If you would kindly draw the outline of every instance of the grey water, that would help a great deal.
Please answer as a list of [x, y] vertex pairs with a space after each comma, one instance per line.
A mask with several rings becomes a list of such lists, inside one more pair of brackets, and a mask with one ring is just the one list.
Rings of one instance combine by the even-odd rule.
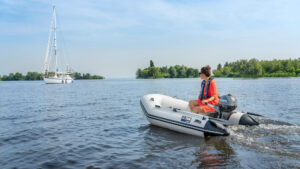
[[88, 80], [77, 81], [69, 85], [46, 85], [41, 81], [0, 82], [0, 168], [124, 168], [277, 168], [300, 168], [300, 78], [271, 78], [249, 79], [234, 79], [216, 78], [219, 95], [230, 93], [238, 99], [238, 109], [261, 114], [265, 117], [256, 119], [262, 124], [258, 126], [232, 126], [228, 127], [231, 136], [202, 138], [175, 132], [159, 127], [151, 126], [143, 115], [138, 101], [143, 95], [151, 93], [160, 93], [186, 100], [196, 99], [200, 89], [201, 79], [158, 79], [154, 80], [124, 79]]

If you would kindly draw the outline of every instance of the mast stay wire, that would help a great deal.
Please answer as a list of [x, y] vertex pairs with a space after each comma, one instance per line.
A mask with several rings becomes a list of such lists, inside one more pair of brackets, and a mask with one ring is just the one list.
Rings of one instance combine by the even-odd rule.
[[[58, 28], [59, 26], [58, 32], [60, 36], [62, 41], [61, 41], [62, 43], [60, 52], [62, 55], [63, 63], [64, 61], [66, 65], [69, 64], [67, 65], [71, 65], [70, 63], [69, 54], [67, 48], [67, 46], [65, 40], [64, 34], [62, 30], [62, 27], [60, 21], [61, 20], [59, 14], [57, 17], [57, 22]], [[69, 68], [70, 70], [70, 67]]]

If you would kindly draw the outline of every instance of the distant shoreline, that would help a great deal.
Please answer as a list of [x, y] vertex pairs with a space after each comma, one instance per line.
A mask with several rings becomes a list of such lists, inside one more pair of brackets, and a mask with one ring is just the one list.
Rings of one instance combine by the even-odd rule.
[[[258, 60], [254, 58], [248, 60], [244, 59], [231, 62], [225, 62], [224, 66], [218, 63], [217, 69], [213, 70], [213, 77], [234, 78], [260, 78], [264, 77], [268, 78], [277, 77], [300, 77], [300, 58], [296, 59], [291, 59], [279, 60], [275, 59], [271, 60]], [[150, 60], [150, 66], [146, 68], [142, 69], [139, 68], [136, 73], [136, 79], [147, 79], [170, 78], [195, 78], [199, 77], [199, 70], [197, 69], [191, 68], [181, 65], [158, 67], [154, 66], [153, 60]]]
[[279, 60], [275, 59], [271, 60], [259, 60], [252, 58], [254, 59], [246, 60], [238, 60], [234, 62], [229, 62], [231, 63], [226, 62], [222, 68], [222, 64], [218, 64], [217, 69], [213, 70], [214, 77], [235, 78], [250, 78], [273, 77], [300, 77], [300, 58], [298, 59], [293, 59]]
[[[43, 74], [36, 72], [27, 72], [26, 76], [21, 73], [17, 72], [15, 73], [9, 73], [9, 75], [6, 75], [0, 76], [0, 81], [36, 81], [43, 80]], [[92, 75], [89, 73], [80, 73], [76, 72], [72, 74], [74, 75], [73, 76], [74, 80], [100, 80], [104, 79], [104, 77], [99, 75]], [[54, 76], [54, 72], [49, 72], [49, 74], [53, 74]]]
[[142, 69], [139, 68], [136, 73], [136, 79], [149, 79], [168, 78], [195, 78], [199, 77], [199, 73], [198, 69], [196, 69], [184, 66], [185, 65], [178, 65], [167, 67], [168, 66], [158, 67], [155, 66], [153, 61], [151, 59], [149, 67]]

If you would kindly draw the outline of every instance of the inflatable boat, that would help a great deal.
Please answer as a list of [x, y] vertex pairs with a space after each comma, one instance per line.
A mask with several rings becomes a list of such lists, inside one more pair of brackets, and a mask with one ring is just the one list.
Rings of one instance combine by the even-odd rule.
[[224, 125], [213, 119], [208, 116], [200, 114], [196, 114], [189, 111], [188, 102], [167, 96], [159, 94], [151, 94], [141, 97], [140, 104], [143, 111], [147, 119], [151, 124], [179, 132], [193, 135], [198, 136], [228, 136], [229, 134], [227, 130]]
[[[251, 116], [262, 116], [254, 113], [246, 112], [248, 113], [241, 112], [236, 110], [237, 106], [237, 99], [232, 96], [233, 95], [228, 94], [220, 97], [220, 101], [218, 106], [207, 104], [213, 107], [217, 111], [207, 114], [202, 114], [202, 116], [208, 116], [212, 121], [220, 123], [226, 125], [245, 125], [249, 126], [256, 125], [260, 124]], [[141, 100], [141, 107], [148, 105], [149, 109], [147, 113], [152, 113], [152, 111], [158, 111], [159, 108], [161, 112], [162, 111], [171, 112], [188, 113], [194, 115], [201, 115], [199, 114], [195, 114], [190, 112], [189, 103], [186, 101], [182, 100], [172, 97], [160, 94], [151, 94], [143, 96]]]

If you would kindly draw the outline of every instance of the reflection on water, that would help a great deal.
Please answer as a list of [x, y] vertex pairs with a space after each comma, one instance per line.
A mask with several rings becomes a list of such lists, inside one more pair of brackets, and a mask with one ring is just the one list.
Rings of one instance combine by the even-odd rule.
[[176, 132], [166, 129], [150, 125], [140, 128], [145, 130], [144, 140], [145, 144], [144, 148], [145, 152], [150, 152], [149, 156], [155, 156], [155, 152], [162, 153], [165, 151], [175, 150], [179, 152], [179, 158], [187, 158], [185, 153], [181, 153], [187, 149], [192, 150], [187, 154], [193, 154], [188, 161], [192, 161], [190, 163], [186, 162], [185, 166], [193, 166], [198, 168], [202, 168], [224, 166], [231, 166], [238, 167], [235, 157], [235, 152], [227, 142], [226, 138], [222, 137], [215, 137], [201, 138]]
[[[174, 79], [140, 80], [127, 79], [92, 81], [76, 81], [70, 85], [45, 85], [41, 82], [0, 82], [0, 164], [1, 168], [139, 168], [293, 168], [300, 167], [300, 106], [298, 102], [300, 98], [300, 78], [274, 79], [216, 79], [220, 95], [230, 93], [238, 98], [238, 109], [262, 114], [266, 117], [258, 119], [261, 125], [249, 127], [243, 126], [232, 126], [228, 128], [231, 135], [227, 137], [214, 137], [204, 138], [192, 136], [149, 125], [143, 114], [138, 101], [143, 95], [151, 93], [160, 93], [186, 100], [196, 99], [200, 88], [201, 79]], [[282, 99], [288, 95], [290, 99]]]
[[235, 158], [235, 153], [231, 146], [227, 143], [225, 138], [205, 138], [205, 144], [201, 146], [197, 149], [195, 153], [196, 159], [193, 161], [199, 163], [198, 168], [218, 167], [219, 166], [229, 166], [236, 163], [234, 162]]

